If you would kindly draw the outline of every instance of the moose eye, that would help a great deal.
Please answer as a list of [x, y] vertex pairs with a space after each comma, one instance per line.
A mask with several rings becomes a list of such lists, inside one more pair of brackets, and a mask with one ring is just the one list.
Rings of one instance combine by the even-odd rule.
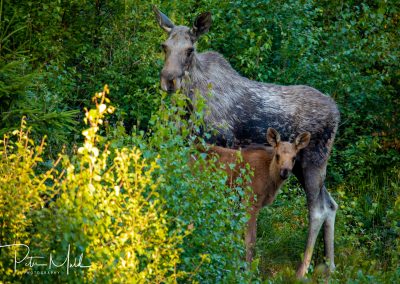
[[191, 56], [194, 50], [194, 48], [188, 48], [186, 51], [187, 57]]

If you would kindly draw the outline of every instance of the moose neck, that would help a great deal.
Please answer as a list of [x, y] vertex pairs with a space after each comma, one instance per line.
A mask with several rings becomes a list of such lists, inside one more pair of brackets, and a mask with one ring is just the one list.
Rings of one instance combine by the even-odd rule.
[[210, 86], [213, 93], [218, 93], [219, 96], [223, 96], [235, 98], [237, 93], [239, 83], [243, 80], [248, 80], [239, 75], [219, 53], [213, 52], [209, 52], [199, 53], [195, 52], [191, 63], [188, 69], [189, 77], [189, 82], [186, 91], [192, 92], [196, 90], [200, 91], [202, 95], [204, 95], [210, 92]]

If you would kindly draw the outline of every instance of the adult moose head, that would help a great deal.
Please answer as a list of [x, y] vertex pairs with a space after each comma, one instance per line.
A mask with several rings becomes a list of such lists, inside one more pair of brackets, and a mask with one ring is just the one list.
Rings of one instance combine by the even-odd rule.
[[314, 88], [302, 85], [286, 86], [258, 82], [250, 80], [238, 74], [220, 54], [215, 52], [196, 53], [193, 45], [200, 35], [210, 28], [211, 20], [209, 12], [202, 14], [196, 19], [192, 28], [174, 25], [168, 17], [155, 8], [154, 9], [158, 23], [168, 34], [168, 38], [164, 44], [166, 55], [165, 65], [161, 73], [161, 87], [167, 91], [174, 91], [180, 88], [190, 99], [195, 99], [194, 95], [196, 91], [202, 95], [207, 102], [208, 111], [205, 117], [206, 125], [215, 131], [209, 142], [215, 142], [220, 145], [237, 146], [244, 146], [250, 143], [264, 144], [265, 140], [265, 134], [270, 126], [280, 133], [282, 140], [291, 141], [301, 133], [310, 131], [311, 137], [309, 145], [298, 153], [293, 172], [305, 190], [307, 199], [309, 224], [307, 241], [303, 260], [297, 271], [297, 276], [301, 277], [307, 272], [318, 233], [323, 225], [326, 259], [331, 270], [335, 269], [334, 258], [334, 227], [337, 205], [328, 192], [324, 184], [326, 173], [326, 168], [340, 119], [339, 111], [334, 101]]
[[167, 40], [162, 45], [165, 55], [165, 63], [160, 75], [161, 81], [161, 87], [164, 91], [173, 92], [181, 88], [183, 78], [185, 74], [189, 69], [194, 59], [194, 43], [196, 42], [200, 35], [208, 31], [211, 25], [211, 14], [207, 12], [197, 17], [192, 28], [189, 28], [185, 26], [175, 26], [167, 16], [154, 7], [153, 8], [159, 24], [169, 35]]

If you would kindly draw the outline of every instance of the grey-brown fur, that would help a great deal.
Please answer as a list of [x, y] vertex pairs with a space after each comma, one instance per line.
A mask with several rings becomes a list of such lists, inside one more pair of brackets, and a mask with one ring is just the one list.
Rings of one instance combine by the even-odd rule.
[[[327, 191], [324, 185], [327, 164], [337, 129], [340, 117], [338, 109], [334, 101], [314, 88], [306, 86], [284, 86], [253, 81], [239, 75], [221, 55], [215, 52], [198, 53], [194, 51], [194, 43], [201, 34], [208, 31], [211, 24], [211, 16], [208, 12], [200, 15], [191, 29], [184, 26], [175, 26], [165, 15], [155, 8], [156, 18], [161, 27], [168, 32], [168, 38], [164, 43], [166, 54], [165, 64], [161, 74], [161, 87], [166, 91], [172, 92], [181, 89], [194, 100], [193, 94], [198, 90], [206, 99], [210, 111], [206, 118], [206, 122], [209, 127], [217, 130], [217, 134], [213, 136], [214, 141], [221, 145], [236, 146], [243, 146], [254, 143], [264, 143], [267, 128], [272, 127], [280, 132], [283, 140], [291, 141], [299, 134], [306, 131], [311, 133], [310, 145], [299, 153], [299, 160], [293, 171], [306, 191], [309, 213], [309, 232], [304, 259], [296, 275], [303, 276], [306, 272], [310, 262], [315, 240], [320, 228], [324, 224], [326, 256], [331, 269], [334, 269], [333, 250], [333, 234], [334, 222], [337, 205]], [[211, 91], [212, 96], [206, 95]]]

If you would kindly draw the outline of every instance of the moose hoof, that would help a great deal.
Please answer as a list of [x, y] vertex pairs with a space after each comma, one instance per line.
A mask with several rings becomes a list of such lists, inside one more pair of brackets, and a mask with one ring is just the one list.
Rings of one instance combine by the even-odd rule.
[[298, 278], [299, 279], [304, 277], [307, 271], [307, 267], [305, 265], [301, 264], [299, 268], [297, 270], [296, 274], [296, 278]]

